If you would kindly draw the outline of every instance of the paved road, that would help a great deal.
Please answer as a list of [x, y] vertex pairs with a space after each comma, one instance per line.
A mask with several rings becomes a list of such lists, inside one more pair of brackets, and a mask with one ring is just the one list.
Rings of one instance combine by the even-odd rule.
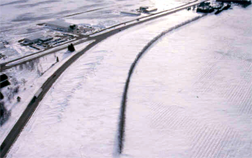
[[140, 19], [135, 21], [134, 23], [132, 20], [131, 24], [117, 28], [102, 34], [95, 36], [91, 37], [90, 35], [89, 40], [95, 40], [93, 43], [89, 44], [86, 48], [81, 51], [77, 53], [72, 57], [57, 70], [51, 75], [41, 87], [42, 91], [40, 93], [33, 97], [33, 98], [19, 119], [10, 132], [1, 145], [0, 150], [0, 157], [5, 157], [9, 150], [16, 140], [24, 127], [29, 120], [33, 113], [36, 109], [38, 105], [50, 88], [53, 84], [64, 71], [74, 62], [87, 51], [94, 46], [109, 37], [119, 32], [127, 29], [134, 26], [154, 19], [168, 15], [187, 8], [191, 6], [196, 5], [201, 2], [194, 2], [189, 4], [178, 7], [167, 12], [165, 12], [161, 14], [156, 14], [150, 17], [143, 17], [140, 21]]

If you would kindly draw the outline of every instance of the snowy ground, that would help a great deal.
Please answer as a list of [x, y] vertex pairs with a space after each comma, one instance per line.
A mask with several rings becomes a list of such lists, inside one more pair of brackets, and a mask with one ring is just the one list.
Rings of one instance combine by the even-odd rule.
[[138, 65], [132, 78], [129, 90], [127, 111], [126, 116], [125, 148], [123, 153], [128, 157], [143, 157], [147, 158], [168, 157], [222, 157], [228, 157], [247, 158], [252, 157], [252, 63], [252, 22], [252, 7], [245, 9], [234, 7], [234, 9], [223, 13], [218, 16], [210, 16], [202, 19], [186, 27], [164, 37], [149, 50], [146, 53]]
[[[23, 1], [6, 1], [4, 0], [0, 2], [0, 27], [1, 31], [0, 36], [0, 41], [8, 41], [9, 43], [6, 48], [0, 49], [0, 52], [8, 56], [7, 60], [25, 55], [29, 50], [24, 47], [20, 46], [17, 42], [18, 39], [43, 32], [36, 24], [45, 21], [51, 20], [51, 18], [58, 18], [78, 12], [86, 11], [94, 9], [98, 7], [104, 7], [104, 9], [109, 6], [111, 12], [103, 13], [97, 11], [91, 12], [88, 14], [80, 14], [77, 16], [71, 16], [65, 19], [71, 22], [71, 21], [79, 23], [89, 23], [88, 19], [93, 20], [93, 24], [104, 21], [104, 20], [113, 21], [110, 25], [117, 23], [118, 21], [123, 21], [133, 17], [122, 15], [115, 17], [111, 15], [118, 14], [121, 8], [127, 9], [136, 8], [142, 5], [153, 5], [161, 9], [160, 10], [174, 7], [175, 6], [187, 2], [186, 0], [178, 1], [163, 2], [158, 0], [154, 1], [107, 1], [103, 3], [98, 3], [95, 1], [89, 1], [83, 5], [82, 9], [79, 8], [78, 1], [70, 2], [72, 1], [50, 1], [50, 3], [35, 1], [37, 2]], [[5, 101], [5, 106], [11, 113], [10, 118], [0, 128], [0, 144], [2, 142], [26, 107], [28, 103], [36, 92], [51, 73], [71, 56], [71, 53], [68, 53], [64, 50], [50, 55], [48, 55], [31, 62], [9, 69], [3, 72], [9, 76], [11, 85], [0, 90], [5, 95], [4, 103]], [[76, 46], [77, 50], [80, 50], [85, 47], [87, 43], [82, 44], [84, 45]], [[14, 94], [13, 91], [15, 88], [19, 88], [19, 92]], [[17, 97], [21, 96], [21, 102], [17, 104]], [[56, 64], [56, 58], [58, 57], [60, 62]], [[68, 9], [68, 11], [62, 13], [62, 11]], [[90, 15], [91, 14], [96, 17], [91, 18]], [[16, 63], [17, 62], [13, 62], [8, 65]], [[86, 4], [90, 2], [90, 6]], [[69, 3], [72, 5], [65, 5]], [[61, 14], [57, 13], [60, 11]]]
[[[5, 104], [6, 109], [12, 113], [9, 118], [0, 128], [0, 143], [2, 143], [5, 138], [8, 134], [19, 118], [33, 97], [35, 93], [39, 90], [42, 85], [47, 79], [51, 75], [64, 63], [72, 56], [78, 51], [82, 50], [89, 44], [94, 41], [90, 41], [79, 45], [75, 45], [76, 51], [72, 53], [65, 50], [60, 51], [54, 54], [51, 54], [41, 58], [38, 60], [32, 62], [33, 66], [31, 68], [30, 64], [26, 64], [16, 67], [9, 69], [5, 72], [10, 78], [11, 85], [7, 87], [1, 89], [1, 91], [5, 97], [3, 100]], [[8, 88], [14, 89], [15, 87], [19, 87], [19, 92], [14, 94]], [[21, 97], [21, 101], [17, 103], [17, 96]], [[12, 81], [13, 79], [17, 82], [15, 86]], [[56, 62], [56, 58], [57, 56], [60, 62]]]
[[[101, 25], [107, 26], [115, 24], [115, 23], [134, 18], [129, 16], [120, 15], [120, 9], [134, 9], [142, 5], [153, 5], [159, 8], [160, 10], [170, 8], [186, 2], [186, 0], [182, 1], [172, 1], [164, 3], [158, 0], [154, 1], [107, 1], [103, 3], [98, 3], [95, 1], [89, 1], [82, 6], [82, 9], [79, 8], [78, 1], [51, 1], [47, 3], [46, 2], [14, 1], [3, 1], [0, 2], [0, 31], [0, 41], [7, 41], [8, 43], [7, 48], [0, 49], [0, 53], [5, 54], [8, 58], [5, 60], [13, 59], [27, 54], [31, 50], [21, 46], [17, 42], [20, 38], [27, 37], [31, 35], [43, 33], [45, 31], [35, 24], [51, 20], [51, 18], [59, 18], [79, 12], [91, 10], [99, 7], [103, 8], [102, 10], [91, 12], [87, 14], [80, 14], [77, 16], [71, 16], [65, 19], [70, 22], [83, 23], [89, 23], [95, 25], [101, 23]], [[11, 86], [1, 89], [1, 92], [5, 95], [4, 103], [5, 101], [5, 106], [11, 113], [10, 118], [0, 128], [0, 143], [2, 143], [6, 136], [18, 119], [33, 96], [49, 75], [72, 55], [64, 50], [44, 57], [39, 59], [7, 70], [3, 72], [9, 76], [11, 84]], [[87, 43], [85, 43], [79, 46], [75, 46], [78, 51], [85, 47]], [[14, 94], [12, 90], [18, 87], [20, 92]], [[105, 8], [109, 6], [110, 12], [102, 12]], [[17, 97], [21, 96], [21, 102], [17, 103]], [[56, 64], [56, 58], [58, 57], [60, 62]], [[65, 5], [70, 3], [73, 5]], [[86, 4], [90, 2], [90, 6]]]
[[[144, 46], [153, 38], [163, 31], [168, 29], [175, 25], [198, 16], [195, 12], [182, 11], [172, 15], [158, 19], [122, 32], [106, 40], [85, 54], [68, 69], [59, 79], [54, 85], [43, 100], [13, 147], [9, 155], [11, 157], [67, 157], [112, 157], [116, 147], [115, 146], [117, 132], [117, 128], [121, 98], [125, 80], [131, 63]], [[29, 144], [25, 143], [29, 140]]]
[[[125, 147], [122, 157], [252, 157], [251, 94], [252, 85], [251, 80], [252, 56], [251, 52], [252, 34], [251, 30], [252, 10], [251, 6], [245, 9], [236, 7], [217, 16], [213, 15], [208, 16], [166, 35], [147, 52], [139, 63], [131, 81], [128, 99], [126, 118]], [[47, 94], [10, 151], [8, 157], [81, 157], [85, 158], [102, 157], [112, 157], [115, 152], [117, 129], [122, 92], [129, 68], [136, 56], [147, 43], [162, 32], [180, 23], [198, 16], [194, 13], [185, 11], [140, 25], [120, 33], [106, 40], [85, 54], [68, 69], [58, 80]]]

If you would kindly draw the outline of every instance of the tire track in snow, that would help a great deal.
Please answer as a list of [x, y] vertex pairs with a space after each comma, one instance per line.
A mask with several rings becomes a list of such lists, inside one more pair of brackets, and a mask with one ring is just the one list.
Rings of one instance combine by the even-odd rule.
[[206, 146], [208, 143], [208, 142], [212, 135], [214, 135], [214, 134], [216, 131], [216, 126], [212, 129], [210, 129], [210, 132], [206, 132], [206, 133], [202, 139], [201, 140], [195, 152], [194, 151], [194, 155], [193, 157], [197, 158], [201, 158], [201, 155], [205, 152], [206, 148]]
[[[193, 135], [192, 140], [193, 140], [193, 144], [192, 142], [193, 146], [191, 147], [191, 151], [192, 151], [197, 147], [195, 147], [203, 135], [207, 133], [204, 131], [209, 128], [207, 126], [203, 124], [203, 126], [200, 122], [199, 125], [199, 127], [193, 130], [190, 129], [192, 128], [189, 128], [191, 132], [190, 131], [190, 135]], [[203, 130], [204, 128], [205, 130]]]
[[[237, 149], [237, 147], [241, 146], [242, 141], [239, 140], [241, 140], [241, 136], [236, 132], [235, 132], [233, 137], [231, 137], [235, 139], [232, 139], [231, 143], [230, 143], [233, 148], [236, 149]], [[236, 154], [234, 151], [235, 150], [231, 150], [234, 152], [233, 153], [229, 153], [232, 151], [228, 152], [230, 156], [228, 157], [236, 157], [237, 152]], [[230, 155], [233, 154], [235, 155]]]
[[252, 98], [250, 97], [248, 102], [247, 103], [247, 109], [245, 109], [245, 113], [247, 114], [251, 114], [252, 110]]
[[[157, 130], [161, 129], [165, 131], [165, 133], [169, 135], [170, 132], [180, 131], [180, 129], [184, 129], [181, 131], [186, 131], [185, 135], [186, 134], [191, 141], [191, 147], [189, 151], [189, 157], [199, 157], [197, 158], [206, 157], [229, 157], [235, 154], [233, 150], [226, 151], [225, 149], [229, 148], [235, 149], [237, 146], [237, 141], [240, 140], [238, 133], [230, 127], [223, 124], [210, 124], [204, 121], [202, 122], [196, 119], [191, 115], [185, 114], [184, 116], [183, 112], [187, 109], [181, 109], [175, 106], [163, 106], [166, 104], [159, 103], [155, 104], [151, 104], [150, 109], [155, 113], [152, 113], [155, 118], [151, 117], [153, 121], [152, 123], [156, 126], [152, 128]], [[165, 112], [160, 110], [158, 110], [164, 108]], [[167, 112], [170, 114], [165, 115], [163, 114]], [[172, 120], [168, 118], [172, 116]], [[162, 129], [160, 125], [164, 125]], [[190, 152], [193, 151], [195, 152]]]
[[[237, 86], [232, 90], [232, 95], [229, 96], [228, 101], [236, 103], [235, 105], [234, 105], [236, 109], [238, 109], [240, 113], [244, 113], [245, 112], [246, 114], [246, 111], [244, 111], [252, 105], [244, 105], [247, 104], [249, 102], [251, 97], [247, 97], [251, 95], [249, 95], [252, 91], [252, 87], [251, 83], [248, 90], [247, 88], [245, 92], [244, 91], [244, 86], [242, 86], [244, 81], [242, 79]], [[247, 100], [246, 97], [250, 99]]]
[[172, 129], [176, 129], [176, 127], [181, 126], [181, 124], [185, 121], [185, 117], [183, 115], [179, 115], [177, 112], [175, 116], [178, 116], [172, 119], [174, 120], [169, 122], [172, 124], [170, 124], [170, 128]]
[[243, 88], [240, 86], [242, 82], [242, 80], [240, 80], [240, 82], [236, 85], [234, 87], [231, 91], [227, 99], [227, 100], [232, 102], [235, 101], [234, 99], [234, 95], [235, 96], [237, 92], [236, 89], [241, 88], [239, 89]]
[[[234, 108], [238, 109], [241, 114], [247, 114], [251, 112], [251, 96], [250, 98], [252, 91], [252, 85], [251, 81], [246, 81], [246, 76], [250, 74], [246, 74], [245, 76], [241, 76], [241, 78], [238, 83], [237, 85], [231, 86], [233, 88], [231, 88], [229, 93], [227, 96], [227, 102], [229, 103], [233, 103]], [[248, 69], [246, 69], [247, 72], [251, 72], [251, 64]], [[245, 87], [245, 83], [246, 85], [248, 84], [247, 88]], [[250, 83], [247, 83], [248, 82]]]
[[[214, 143], [214, 148], [212, 150], [208, 150], [208, 153], [205, 154], [205, 156], [210, 157], [215, 157], [216, 153], [222, 150], [221, 146], [223, 141], [220, 139], [219, 141], [215, 142]], [[230, 134], [230, 130], [228, 131]], [[220, 133], [220, 132], [221, 131], [217, 132]], [[229, 135], [228, 133], [226, 134]], [[213, 141], [215, 141], [214, 139]], [[224, 133], [225, 135], [225, 132]]]
[[[177, 108], [169, 108], [167, 109], [156, 115], [153, 116], [156, 116], [156, 119], [153, 120], [152, 124], [156, 127], [164, 128], [164, 126], [170, 126], [172, 122], [173, 123], [175, 121], [178, 115], [179, 111]], [[169, 122], [168, 123], [168, 124], [165, 123]]]
[[220, 124], [219, 124], [210, 129], [210, 133], [209, 131], [200, 142], [196, 149], [198, 148], [200, 149], [192, 154], [191, 157], [200, 157], [198, 158], [205, 157], [229, 157], [228, 151], [227, 153], [226, 151], [226, 156], [222, 155], [220, 155], [225, 147], [230, 143], [228, 142], [232, 142], [232, 146], [237, 143], [238, 138], [238, 134], [231, 128], [227, 126]]
[[[235, 131], [231, 130], [229, 130], [229, 133], [231, 133], [226, 135], [229, 136], [228, 140], [219, 141], [215, 148], [215, 149], [219, 149], [217, 150], [213, 150], [212, 153], [209, 154], [209, 157], [217, 157], [218, 153], [219, 153], [221, 152], [223, 148], [220, 147], [223, 141], [227, 143], [225, 145], [229, 143], [230, 142], [235, 142], [236, 145], [238, 143], [236, 143], [238, 139], [238, 135]], [[229, 151], [228, 153], [227, 151], [225, 156], [222, 157], [230, 157]], [[232, 143], [232, 147], [234, 144], [235, 143]]]
[[[154, 105], [153, 104], [154, 108], [150, 109], [156, 112], [154, 116], [158, 117], [164, 117], [163, 120], [169, 123], [170, 124], [164, 124], [167, 125], [163, 127], [169, 127], [169, 128], [166, 133], [171, 131], [169, 129], [173, 131], [177, 129], [184, 129], [181, 131], [187, 131], [186, 134], [192, 141], [191, 145], [195, 146], [192, 148], [196, 151], [192, 157], [197, 156], [198, 158], [205, 157], [215, 157], [218, 153], [222, 152], [229, 143], [230, 142], [234, 140], [232, 139], [237, 139], [236, 137], [237, 133], [235, 133], [232, 129], [227, 126], [221, 124], [211, 125], [210, 123], [210, 126], [206, 124], [201, 123], [193, 118], [191, 115], [183, 115], [183, 113], [178, 113], [181, 112], [178, 108], [170, 106], [171, 107], [166, 107], [165, 111], [169, 112], [177, 113], [173, 119], [169, 120], [170, 115], [161, 115], [165, 112], [159, 111], [159, 107], [165, 107], [159, 104]], [[153, 122], [156, 126], [153, 128], [158, 129], [160, 129], [156, 127], [159, 126], [158, 122]], [[164, 128], [162, 128], [162, 130], [167, 130]], [[153, 120], [157, 121], [154, 117]], [[224, 155], [220, 156], [223, 157]]]
[[[216, 151], [219, 151], [223, 149], [223, 142], [222, 144], [223, 140], [222, 139], [218, 139], [216, 142], [215, 138], [219, 136], [219, 137], [223, 137], [224, 134], [226, 134], [226, 136], [230, 133], [230, 129], [226, 127], [223, 133], [223, 130], [216, 130], [215, 128], [215, 132], [211, 135], [209, 136], [210, 138], [206, 141], [204, 146], [206, 146], [203, 151], [199, 157], [209, 157], [209, 154], [217, 150], [215, 150], [216, 148], [216, 144], [222, 145], [216, 149], [218, 150]], [[225, 141], [225, 138], [224, 139]]]
[[244, 88], [243, 86], [239, 86], [243, 88], [242, 89], [243, 91], [240, 91], [236, 97], [237, 100], [239, 100], [238, 104], [238, 108], [241, 113], [243, 113], [244, 110], [243, 110], [246, 106], [244, 108], [244, 104], [246, 100], [246, 97], [249, 92], [249, 90], [245, 90], [244, 92]]
[[220, 156], [221, 152], [222, 150], [223, 152], [223, 148], [226, 146], [227, 142], [226, 140], [229, 135], [230, 131], [230, 129], [226, 128], [225, 132], [223, 133], [224, 137], [223, 141], [222, 139], [219, 140], [220, 146], [217, 151], [219, 152], [214, 156], [217, 157], [223, 157], [225, 156]]
[[199, 76], [200, 77], [196, 80], [197, 81], [193, 83], [195, 84], [198, 84], [198, 82], [203, 81], [204, 81], [205, 78], [210, 78], [208, 76], [213, 73], [214, 69], [215, 69], [217, 64], [221, 58], [220, 57], [217, 61], [212, 64], [212, 66], [211, 66], [206, 70], [208, 71], [204, 71], [204, 69]]
[[142, 50], [137, 56], [130, 68], [128, 74], [124, 88], [122, 100], [121, 104], [119, 120], [118, 135], [118, 151], [120, 155], [123, 151], [123, 147], [125, 131], [125, 120], [126, 116], [125, 115], [126, 111], [127, 99], [127, 95], [129, 87], [131, 77], [138, 62], [141, 58], [144, 53], [157, 41], [162, 37], [168, 33], [177, 29], [181, 27], [197, 20], [207, 15], [208, 14], [203, 14], [203, 15], [195, 17], [196, 18], [191, 19], [173, 27], [163, 32], [150, 41]]
[[201, 134], [198, 138], [197, 135], [198, 134], [194, 134], [196, 137], [197, 141], [195, 140], [197, 142], [195, 142], [191, 151], [191, 156], [189, 156], [193, 158], [197, 157], [199, 151], [200, 152], [201, 150], [203, 141], [205, 140], [205, 136], [206, 137], [209, 135], [207, 131], [210, 131], [211, 134], [212, 132], [211, 128], [210, 130], [209, 127], [205, 127], [207, 128], [204, 128], [204, 130], [202, 130]]
[[[150, 116], [151, 120], [151, 122], [150, 126], [154, 128], [160, 129], [164, 129], [171, 126], [174, 122], [179, 120], [184, 119], [183, 115], [181, 115], [182, 109], [176, 106], [163, 106], [163, 104], [159, 103], [155, 105], [154, 104], [155, 109], [151, 109], [154, 113]], [[160, 110], [161, 109], [163, 110]]]
[[252, 99], [251, 100], [252, 89], [252, 85], [250, 84], [249, 88], [246, 93], [243, 93], [243, 95], [241, 99], [239, 100], [241, 100], [239, 108], [240, 109], [240, 113], [249, 114], [251, 111], [251, 105], [252, 107], [251, 103]]
[[[163, 119], [162, 126], [162, 128], [165, 128], [165, 126], [170, 128], [171, 129], [175, 129], [175, 127], [178, 127], [181, 123], [183, 121], [184, 117], [182, 114], [181, 116], [178, 110], [177, 110], [175, 111], [174, 111], [173, 115], [169, 116], [169, 115]], [[167, 121], [169, 122], [167, 125]]]
[[[215, 62], [211, 63], [209, 67], [208, 67], [206, 71], [204, 71], [205, 69], [200, 73], [198, 78], [197, 78], [192, 86], [197, 86], [197, 90], [201, 92], [202, 94], [206, 93], [209, 88], [210, 88], [213, 81], [210, 80], [211, 77], [215, 77], [214, 76], [219, 70], [218, 66], [217, 66], [220, 61], [225, 57], [223, 56], [219, 56], [216, 60]], [[210, 82], [212, 83], [209, 83]]]
[[194, 132], [199, 133], [201, 133], [199, 131], [203, 132], [202, 131], [204, 130], [200, 130], [202, 129], [198, 127], [201, 125], [199, 121], [197, 121], [194, 119], [192, 119], [192, 122], [187, 124], [186, 128], [184, 129], [191, 129], [192, 126], [196, 128], [193, 130], [186, 130], [189, 132], [187, 132], [190, 137], [191, 134], [192, 136]]
[[[228, 86], [224, 92], [219, 92], [219, 95], [224, 95], [224, 98], [226, 98], [226, 103], [231, 103], [234, 108], [238, 110], [241, 114], [247, 114], [251, 113], [252, 108], [250, 104], [251, 104], [251, 100], [249, 96], [251, 96], [252, 92], [252, 84], [247, 81], [246, 79], [249, 74], [240, 74], [240, 78], [237, 85], [232, 85]], [[200, 83], [195, 82], [195, 85], [198, 85], [196, 89], [203, 93], [207, 93], [212, 90], [216, 91], [217, 86], [221, 84], [216, 80], [212, 81], [210, 77], [214, 77], [215, 74], [212, 73], [223, 73], [216, 68], [217, 61], [216, 64], [212, 66], [209, 70], [200, 77], [199, 76], [198, 82]], [[246, 68], [246, 71], [251, 72], [251, 63], [249, 67], [250, 68]], [[225, 59], [224, 56], [220, 58], [218, 59]], [[244, 86], [247, 85], [248, 89]]]
[[234, 101], [238, 100], [236, 101], [238, 101], [237, 105], [238, 103], [238, 108], [241, 113], [242, 111], [242, 109], [244, 101], [244, 96], [246, 96], [248, 92], [248, 90], [245, 90], [245, 93], [244, 90], [244, 86], [240, 85], [241, 88], [240, 88], [238, 93], [236, 95]]
[[[204, 143], [202, 152], [200, 153], [198, 157], [208, 157], [208, 153], [211, 151], [213, 151], [213, 149], [211, 148], [216, 147], [212, 144], [216, 143], [214, 140], [215, 136], [216, 136], [221, 132], [215, 129], [213, 129], [213, 131], [212, 135], [209, 135], [209, 139], [207, 139]], [[218, 140], [217, 143], [219, 142]]]
[[[227, 157], [233, 153], [228, 154], [225, 152], [221, 152], [232, 142], [232, 144], [236, 144], [237, 137], [237, 133], [231, 128], [222, 124], [207, 124], [200, 122], [192, 117], [191, 115], [183, 115], [184, 109], [179, 110], [178, 108], [171, 106], [166, 107], [159, 103], [157, 104], [152, 104], [151, 110], [153, 110], [155, 118], [151, 117], [154, 121], [157, 121], [152, 124], [156, 124], [155, 129], [160, 129], [159, 126], [164, 123], [158, 124], [157, 117], [162, 117], [163, 121], [167, 121], [164, 127], [168, 127], [169, 129], [161, 128], [169, 133], [171, 128], [173, 132], [178, 130], [175, 129], [184, 129], [181, 131], [186, 131], [186, 134], [192, 141], [191, 145], [194, 145], [193, 149], [195, 150], [194, 154], [190, 155], [192, 157], [214, 157], [219, 154], [226, 154], [220, 157]], [[169, 119], [172, 111], [175, 115], [171, 122]], [[159, 115], [169, 111], [170, 111], [170, 115]], [[165, 112], [163, 111], [159, 111], [160, 107], [165, 108]]]
[[[223, 130], [219, 131], [218, 129], [215, 129], [220, 127], [216, 126], [218, 127], [214, 126], [216, 127], [212, 130], [211, 134], [208, 134], [207, 138], [201, 143], [203, 143], [202, 146], [202, 150], [199, 151], [201, 152], [199, 152], [197, 157], [201, 158], [203, 156], [207, 153], [208, 150], [213, 151], [214, 146], [213, 146], [211, 142], [214, 137], [216, 136], [220, 136], [220, 132]], [[218, 139], [217, 142], [217, 143], [222, 142], [222, 139]], [[223, 133], [226, 133], [227, 128], [223, 129], [226, 131]]]

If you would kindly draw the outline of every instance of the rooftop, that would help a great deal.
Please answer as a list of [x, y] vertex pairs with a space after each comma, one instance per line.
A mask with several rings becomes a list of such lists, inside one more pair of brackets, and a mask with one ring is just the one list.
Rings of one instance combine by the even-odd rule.
[[46, 23], [46, 25], [51, 26], [55, 26], [61, 28], [67, 28], [68, 30], [69, 27], [75, 25], [70, 23], [63, 21], [65, 20], [56, 20], [54, 21], [50, 21]]

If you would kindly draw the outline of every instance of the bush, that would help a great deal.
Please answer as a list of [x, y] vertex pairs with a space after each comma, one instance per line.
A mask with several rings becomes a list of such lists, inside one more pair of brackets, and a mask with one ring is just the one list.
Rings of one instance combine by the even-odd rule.
[[7, 111], [5, 107], [4, 108], [4, 103], [2, 102], [0, 102], [0, 118], [2, 118], [6, 112]]
[[68, 51], [73, 52], [75, 51], [74, 45], [71, 43], [72, 44], [68, 45]]
[[8, 119], [10, 115], [10, 114], [9, 110], [8, 112], [4, 105], [4, 102], [0, 102], [0, 126], [2, 126]]

